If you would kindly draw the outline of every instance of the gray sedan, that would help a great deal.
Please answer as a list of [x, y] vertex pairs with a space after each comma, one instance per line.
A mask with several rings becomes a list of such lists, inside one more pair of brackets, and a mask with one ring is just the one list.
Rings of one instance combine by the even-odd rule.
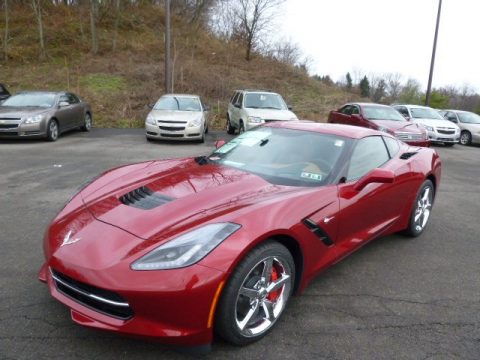
[[43, 137], [50, 141], [56, 141], [61, 133], [72, 129], [79, 128], [84, 131], [89, 131], [92, 126], [92, 112], [89, 104], [83, 101], [74, 94], [69, 92], [24, 92], [19, 94], [12, 96], [0, 104], [0, 138], [16, 138]]
[[480, 144], [480, 116], [472, 112], [457, 110], [444, 110], [439, 112], [443, 117], [458, 125], [461, 129], [460, 142], [463, 145], [469, 145], [473, 143]]

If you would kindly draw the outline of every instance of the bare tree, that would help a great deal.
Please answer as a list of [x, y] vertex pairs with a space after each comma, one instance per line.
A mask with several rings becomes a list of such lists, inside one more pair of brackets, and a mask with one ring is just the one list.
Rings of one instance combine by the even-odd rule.
[[401, 79], [402, 81], [402, 75], [399, 73], [389, 73], [384, 75], [386, 82], [386, 90], [389, 97], [392, 102], [396, 101], [399, 97], [402, 86]]
[[301, 51], [298, 45], [291, 41], [281, 40], [276, 42], [272, 45], [270, 49], [267, 53], [273, 58], [280, 62], [294, 66], [298, 64], [301, 60]]
[[8, 59], [8, 53], [7, 48], [9, 37], [9, 19], [8, 4], [8, 0], [4, 0], [5, 23], [3, 46], [4, 60], [7, 61]]
[[98, 43], [96, 31], [96, 16], [97, 0], [90, 0], [90, 19], [91, 39], [92, 45], [91, 49], [92, 53], [97, 54], [98, 50]]
[[114, 30], [112, 46], [112, 51], [115, 51], [116, 49], [117, 43], [118, 29], [120, 18], [120, 0], [115, 0], [115, 15]]
[[46, 54], [44, 37], [44, 33], [42, 15], [42, 10], [41, 6], [42, 0], [31, 0], [31, 4], [37, 20], [39, 35], [40, 55], [40, 59], [42, 60], [46, 58]]

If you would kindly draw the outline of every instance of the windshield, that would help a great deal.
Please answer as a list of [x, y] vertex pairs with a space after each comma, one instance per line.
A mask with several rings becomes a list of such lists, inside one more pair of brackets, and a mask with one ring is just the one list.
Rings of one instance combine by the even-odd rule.
[[468, 112], [459, 112], [458, 115], [462, 123], [479, 124], [480, 124], [480, 116], [474, 113]]
[[208, 159], [208, 161], [237, 168], [260, 176], [271, 183], [293, 186], [319, 186], [327, 184], [330, 176], [346, 146], [350, 139], [337, 136], [305, 131], [267, 127], [260, 127], [246, 132], [235, 138], [215, 151]]
[[445, 120], [438, 112], [430, 108], [410, 108], [411, 113], [413, 118], [426, 119], [427, 119]]
[[156, 110], [168, 110], [191, 111], [201, 111], [201, 105], [199, 99], [195, 97], [181, 97], [167, 96], [163, 96], [158, 100], [153, 109]]
[[44, 94], [38, 93], [33, 94], [20, 94], [12, 96], [3, 102], [0, 106], [21, 107], [40, 107], [49, 108], [55, 105], [55, 94], [51, 93]]
[[244, 108], [266, 109], [283, 110], [287, 110], [287, 107], [281, 96], [277, 94], [267, 93], [249, 93], [245, 95]]
[[375, 106], [363, 106], [363, 113], [366, 118], [370, 120], [383, 120], [402, 121], [406, 121], [402, 115], [397, 111], [391, 107]]

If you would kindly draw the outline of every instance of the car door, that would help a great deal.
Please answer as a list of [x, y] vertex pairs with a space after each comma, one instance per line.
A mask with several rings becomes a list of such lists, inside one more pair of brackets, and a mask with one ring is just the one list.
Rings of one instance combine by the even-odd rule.
[[84, 110], [83, 105], [80, 101], [77, 96], [71, 93], [66, 93], [67, 98], [71, 108], [71, 127], [76, 127], [85, 125], [84, 124]]
[[360, 114], [360, 110], [359, 106], [355, 105], [352, 105], [351, 108], [350, 115], [348, 120], [349, 120], [348, 124], [350, 125], [357, 126], [368, 127], [363, 120]]
[[334, 113], [333, 114], [333, 120], [332, 122], [341, 124], [345, 124], [349, 125], [350, 123], [350, 115], [353, 109], [352, 105], [346, 105]]
[[238, 129], [240, 126], [240, 120], [242, 115], [243, 97], [244, 97], [242, 92], [239, 92], [238, 96], [237, 96], [233, 105], [232, 112], [233, 115], [231, 119], [232, 124]]
[[59, 123], [60, 132], [65, 130], [73, 127], [75, 123], [74, 115], [74, 111], [70, 103], [70, 100], [66, 93], [62, 93], [58, 98], [57, 103], [57, 109], [55, 113], [55, 116]]
[[457, 116], [454, 112], [450, 111], [449, 111], [445, 113], [444, 118], [445, 118], [450, 121], [456, 124], [459, 122]]
[[[345, 183], [338, 184], [339, 204], [339, 211], [338, 215], [339, 227], [337, 240], [339, 256], [344, 257], [389, 227], [400, 215], [402, 208], [405, 204], [405, 200], [401, 198], [397, 192], [397, 179], [392, 183], [370, 183], [358, 192], [355, 188], [357, 181], [374, 169], [379, 168], [390, 170], [397, 174], [398, 170], [396, 163], [391, 158], [382, 136], [370, 136], [358, 140], [354, 148], [344, 177]], [[402, 171], [402, 173], [408, 173], [408, 164]]]

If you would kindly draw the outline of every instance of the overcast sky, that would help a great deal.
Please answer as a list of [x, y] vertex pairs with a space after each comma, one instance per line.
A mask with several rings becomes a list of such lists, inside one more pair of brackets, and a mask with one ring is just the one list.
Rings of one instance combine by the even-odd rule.
[[[353, 72], [359, 70], [366, 74], [371, 73], [398, 72], [404, 75], [404, 81], [410, 77], [415, 78], [426, 88], [430, 63], [438, 4], [438, 0], [287, 0], [278, 20], [281, 25], [283, 37], [299, 44], [304, 54], [312, 58], [311, 73], [323, 75], [329, 74], [334, 81], [344, 77], [347, 71]], [[434, 87], [450, 85], [460, 86], [468, 84], [480, 91], [480, 0], [443, 0], [433, 82]]]

